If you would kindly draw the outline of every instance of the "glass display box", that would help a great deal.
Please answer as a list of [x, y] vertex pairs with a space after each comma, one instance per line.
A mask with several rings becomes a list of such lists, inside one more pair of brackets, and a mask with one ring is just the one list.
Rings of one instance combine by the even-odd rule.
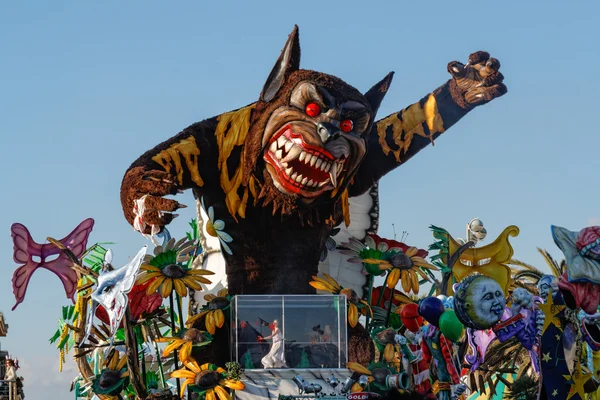
[[231, 310], [232, 344], [232, 360], [238, 362], [247, 370], [272, 369], [305, 369], [326, 368], [331, 369], [346, 368], [347, 357], [346, 298], [341, 295], [238, 295], [233, 298]]

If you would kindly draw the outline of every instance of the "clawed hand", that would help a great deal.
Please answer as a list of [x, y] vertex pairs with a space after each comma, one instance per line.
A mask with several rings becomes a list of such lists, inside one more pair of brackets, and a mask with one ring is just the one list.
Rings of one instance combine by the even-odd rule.
[[507, 87], [503, 84], [504, 76], [499, 72], [500, 62], [496, 59], [490, 57], [490, 54], [484, 51], [479, 51], [470, 55], [467, 65], [457, 61], [450, 62], [447, 67], [448, 71], [453, 77], [457, 87], [462, 91], [465, 99], [468, 104], [474, 106], [484, 104], [494, 99], [503, 95], [507, 92]]

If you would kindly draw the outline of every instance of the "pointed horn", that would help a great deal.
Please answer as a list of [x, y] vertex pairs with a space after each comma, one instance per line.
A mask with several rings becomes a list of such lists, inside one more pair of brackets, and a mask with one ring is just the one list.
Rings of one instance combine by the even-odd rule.
[[300, 49], [298, 27], [296, 24], [290, 34], [286, 43], [264, 86], [260, 97], [263, 101], [268, 102], [272, 100], [277, 94], [280, 89], [283, 85], [289, 73], [299, 69], [300, 59]]
[[371, 88], [364, 96], [368, 101], [372, 109], [373, 117], [376, 115], [381, 103], [387, 92], [394, 76], [394, 72], [392, 71], [385, 77]]

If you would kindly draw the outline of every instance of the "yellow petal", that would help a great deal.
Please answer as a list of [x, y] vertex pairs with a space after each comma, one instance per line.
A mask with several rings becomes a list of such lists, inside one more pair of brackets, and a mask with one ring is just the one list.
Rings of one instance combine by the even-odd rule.
[[162, 275], [160, 271], [158, 272], [153, 272], [141, 274], [136, 281], [137, 284], [141, 284], [145, 283], [150, 280], [159, 276]]
[[157, 338], [153, 341], [160, 343], [170, 342], [178, 338], [168, 337], [160, 337], [162, 338]]
[[231, 396], [229, 394], [225, 389], [220, 386], [215, 386], [214, 389], [218, 396], [219, 400], [231, 400]]
[[119, 360], [118, 366], [117, 364], [116, 370], [119, 371], [123, 368], [124, 368], [127, 362], [127, 358], [128, 357], [124, 356]]
[[202, 289], [201, 285], [194, 280], [193, 277], [187, 276], [186, 276], [182, 278], [183, 282], [190, 288], [196, 291], [201, 291]]
[[415, 247], [409, 247], [405, 253], [405, 255], [409, 257], [409, 258], [414, 256], [418, 253], [418, 249]]
[[210, 367], [210, 363], [205, 363], [200, 366], [200, 370], [208, 370]]
[[415, 294], [418, 294], [419, 290], [419, 282], [417, 273], [416, 273], [409, 269], [408, 274], [411, 280], [411, 285], [412, 289]]
[[410, 291], [411, 287], [411, 283], [409, 279], [408, 274], [406, 271], [407, 270], [402, 270], [401, 273], [401, 281], [403, 290], [407, 293]]
[[192, 347], [192, 342], [187, 342], [180, 348], [179, 358], [182, 363], [186, 361], [191, 357]]
[[391, 289], [395, 288], [400, 278], [400, 270], [396, 268], [390, 271], [387, 280], [387, 287]]
[[201, 371], [201, 368], [199, 367], [197, 362], [192, 358], [191, 358], [186, 361], [182, 363], [190, 370], [197, 374], [198, 373]]
[[226, 379], [219, 381], [220, 386], [221, 385], [227, 387], [233, 390], [241, 390], [245, 389], [245, 387], [244, 383], [238, 380]]
[[184, 399], [185, 392], [188, 385], [188, 379], [187, 379], [182, 383], [180, 391], [180, 398], [183, 399]]
[[209, 285], [213, 282], [201, 276], [193, 275], [189, 275], [188, 278], [192, 279], [197, 282], [207, 285]]
[[216, 329], [215, 327], [215, 323], [214, 319], [213, 314], [212, 312], [208, 312], [206, 316], [205, 323], [206, 329], [210, 334], [214, 334]]
[[112, 354], [112, 356], [108, 364], [108, 369], [114, 371], [118, 369], [116, 369], [119, 359], [119, 355], [118, 351], [114, 351]]
[[161, 272], [160, 268], [147, 264], [145, 264], [140, 267], [140, 270], [146, 271], [157, 272]]
[[221, 368], [222, 367], [217, 367], [216, 372], [220, 374], [222, 373], [226, 373], [225, 369]]
[[228, 289], [226, 288], [221, 288], [217, 293], [217, 297], [226, 297], [228, 294]]
[[394, 348], [393, 345], [388, 343], [385, 348], [384, 351], [384, 357], [386, 360], [386, 361], [390, 362], [394, 361], [395, 356], [394, 352]]
[[181, 297], [185, 297], [187, 294], [187, 289], [185, 285], [181, 279], [173, 279], [173, 283], [175, 288], [176, 293]]
[[208, 270], [202, 269], [193, 269], [188, 271], [187, 270], [187, 274], [192, 275], [212, 275], [215, 273], [213, 272]]
[[369, 376], [372, 374], [371, 371], [367, 369], [367, 368], [360, 364], [355, 362], [348, 362], [346, 365], [347, 368], [354, 372], [360, 373], [360, 374]]
[[330, 284], [324, 284], [321, 282], [316, 281], [313, 281], [309, 282], [309, 284], [316, 289], [319, 290], [325, 291], [331, 293], [335, 293], [335, 291], [328, 285]]
[[207, 294], [203, 296], [204, 300], [207, 300], [205, 301], [209, 302], [216, 298], [217, 297], [213, 294]]
[[205, 400], [217, 400], [213, 389], [209, 389], [206, 393], [206, 395]]
[[197, 374], [192, 371], [190, 371], [186, 369], [180, 369], [171, 373], [170, 377], [173, 378], [195, 379], [196, 375]]
[[214, 321], [216, 326], [220, 328], [224, 325], [224, 314], [222, 310], [220, 309], [218, 309], [213, 312]]
[[357, 306], [351, 303], [349, 304], [348, 313], [348, 323], [349, 323], [351, 327], [355, 327], [358, 321], [358, 311]]
[[172, 293], [173, 285], [173, 281], [170, 277], [163, 282], [160, 292], [163, 298], [167, 298]]
[[187, 319], [186, 324], [187, 327], [191, 326], [209, 312], [209, 310], [205, 310], [207, 311], [203, 311]]
[[365, 308], [368, 310], [370, 317], [373, 317], [373, 313], [371, 308], [368, 303], [364, 300], [360, 300], [360, 302], [364, 304], [367, 307], [362, 307]]
[[166, 357], [170, 354], [175, 350], [176, 350], [180, 347], [185, 343], [183, 340], [179, 339], [175, 339], [174, 341], [165, 348], [162, 354], [162, 357]]
[[337, 281], [329, 275], [325, 273], [323, 273], [324, 276], [330, 284], [338, 290], [341, 290], [341, 288]]
[[370, 264], [378, 265], [383, 264], [389, 264], [387, 261], [379, 259], [366, 258], [362, 260], [363, 263]]
[[161, 284], [165, 281], [166, 277], [164, 275], [159, 277], [156, 280], [149, 284], [149, 285], [146, 292], [147, 295], [151, 295], [156, 292]]
[[363, 388], [357, 383], [354, 383], [351, 389], [352, 394], [353, 393], [357, 393], [362, 392]]
[[317, 282], [328, 288], [327, 291], [331, 292], [333, 293], [336, 289], [336, 285], [332, 285], [327, 279], [316, 276], [313, 276], [314, 282]]

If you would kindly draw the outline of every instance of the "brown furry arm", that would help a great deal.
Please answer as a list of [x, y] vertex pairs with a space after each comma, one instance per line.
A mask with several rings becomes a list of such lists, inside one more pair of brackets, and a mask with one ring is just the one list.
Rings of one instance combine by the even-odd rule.
[[356, 196], [362, 194], [384, 175], [405, 162], [433, 141], [475, 107], [486, 103], [505, 94], [507, 89], [503, 82], [504, 76], [499, 72], [500, 62], [484, 50], [470, 54], [467, 65], [454, 60], [447, 65], [447, 70], [453, 76], [449, 81], [423, 99], [398, 113], [394, 113], [374, 124], [368, 139], [367, 154], [358, 170], [353, 183], [349, 190], [349, 196]]
[[[176, 215], [170, 213], [184, 206], [176, 201], [163, 198], [163, 196], [175, 194], [186, 189], [202, 190], [206, 184], [205, 180], [217, 175], [217, 157], [215, 147], [214, 130], [216, 126], [216, 117], [194, 124], [172, 138], [162, 143], [140, 156], [127, 170], [123, 179], [120, 193], [123, 210], [127, 221], [137, 229], [146, 234], [150, 233], [152, 224], [162, 230]], [[138, 200], [143, 199], [144, 210], [140, 210]]]
[[456, 93], [454, 80], [450, 80], [432, 93], [401, 111], [390, 115], [376, 122], [373, 127], [367, 140], [367, 153], [359, 168], [349, 189], [350, 196], [357, 196], [363, 193], [382, 177], [386, 174], [404, 163], [428, 145], [470, 111], [473, 107], [468, 105], [459, 97], [460, 93]]

